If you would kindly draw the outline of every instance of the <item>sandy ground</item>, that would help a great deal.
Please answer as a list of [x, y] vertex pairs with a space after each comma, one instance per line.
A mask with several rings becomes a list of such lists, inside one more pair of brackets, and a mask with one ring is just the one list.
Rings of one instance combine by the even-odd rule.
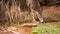
[[[20, 27], [20, 28], [16, 28], [16, 27], [8, 27], [8, 29], [6, 29], [6, 32], [5, 29], [0, 31], [0, 34], [30, 34], [30, 32], [32, 31], [32, 27]], [[12, 31], [8, 31], [8, 29]], [[14, 28], [16, 28], [15, 30]], [[14, 29], [14, 30], [13, 29]], [[14, 32], [15, 32], [15, 33]]]

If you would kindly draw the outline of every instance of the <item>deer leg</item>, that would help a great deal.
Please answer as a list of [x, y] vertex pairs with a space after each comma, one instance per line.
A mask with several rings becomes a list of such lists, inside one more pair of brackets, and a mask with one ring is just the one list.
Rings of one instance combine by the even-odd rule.
[[44, 21], [41, 15], [36, 11], [37, 16], [40, 22], [43, 22]]

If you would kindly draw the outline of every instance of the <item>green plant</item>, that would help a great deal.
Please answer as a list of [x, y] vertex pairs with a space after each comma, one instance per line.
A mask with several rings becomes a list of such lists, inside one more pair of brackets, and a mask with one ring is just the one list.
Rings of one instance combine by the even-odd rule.
[[47, 23], [40, 25], [37, 27], [33, 28], [33, 29], [31, 33], [32, 34], [60, 34], [60, 26], [58, 26], [58, 23], [60, 24], [60, 23], [59, 21], [56, 25], [56, 23], [51, 24], [53, 23]]

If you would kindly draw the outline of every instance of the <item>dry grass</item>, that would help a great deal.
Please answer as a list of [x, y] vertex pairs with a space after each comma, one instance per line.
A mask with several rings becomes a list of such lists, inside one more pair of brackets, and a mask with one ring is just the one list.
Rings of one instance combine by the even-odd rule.
[[[20, 8], [18, 7], [20, 6], [16, 6], [12, 5], [13, 6], [9, 9], [11, 10], [6, 11], [6, 16], [7, 22], [5, 21], [3, 21], [3, 24], [1, 23], [3, 26], [4, 24], [7, 25], [11, 25], [15, 24], [16, 25], [17, 24], [29, 22], [32, 22], [32, 15], [27, 12], [21, 12]], [[59, 5], [58, 7], [54, 6], [48, 6], [43, 8], [43, 13], [42, 14], [44, 18], [49, 18], [47, 17], [55, 19], [56, 17], [56, 19], [60, 19], [60, 11], [59, 13], [60, 9], [59, 7], [60, 7]], [[38, 22], [38, 19], [35, 13], [34, 12], [35, 18]], [[7, 8], [8, 10], [8, 7]]]
[[60, 14], [60, 6], [47, 6], [43, 8], [43, 14], [42, 12], [43, 16], [44, 17], [56, 17], [54, 16], [58, 17]]

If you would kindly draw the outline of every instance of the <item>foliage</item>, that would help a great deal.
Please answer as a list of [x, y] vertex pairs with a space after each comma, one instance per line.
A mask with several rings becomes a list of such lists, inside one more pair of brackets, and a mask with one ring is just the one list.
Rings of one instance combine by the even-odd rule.
[[[56, 23], [54, 22], [54, 23], [46, 23], [42, 25], [42, 24], [37, 27], [34, 28], [34, 27], [32, 31], [31, 34], [60, 34], [60, 25], [59, 26], [60, 22], [56, 22]], [[57, 24], [56, 24], [57, 23]]]

